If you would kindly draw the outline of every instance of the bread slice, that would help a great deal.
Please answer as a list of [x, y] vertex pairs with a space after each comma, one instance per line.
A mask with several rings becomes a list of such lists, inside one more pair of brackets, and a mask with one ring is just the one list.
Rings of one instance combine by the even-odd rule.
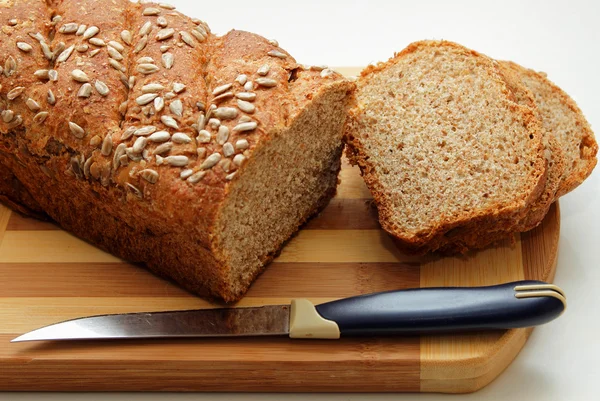
[[534, 95], [536, 104], [539, 110], [543, 126], [549, 135], [555, 138], [564, 152], [565, 162], [564, 171], [556, 197], [562, 196], [574, 189], [590, 175], [597, 162], [596, 158], [598, 147], [590, 126], [577, 105], [565, 92], [549, 80], [544, 73], [539, 73], [509, 61], [502, 61], [502, 65], [513, 71], [519, 76], [521, 81]]
[[360, 166], [362, 174], [374, 197], [382, 227], [397, 238], [404, 246], [421, 252], [435, 250], [447, 243], [446, 235], [465, 226], [480, 225], [501, 230], [511, 227], [525, 216], [530, 205], [539, 198], [546, 182], [546, 166], [540, 124], [531, 108], [518, 104], [495, 63], [487, 57], [454, 43], [445, 41], [423, 41], [412, 44], [387, 62], [365, 69], [357, 81], [356, 106], [351, 110], [345, 136], [350, 161]]

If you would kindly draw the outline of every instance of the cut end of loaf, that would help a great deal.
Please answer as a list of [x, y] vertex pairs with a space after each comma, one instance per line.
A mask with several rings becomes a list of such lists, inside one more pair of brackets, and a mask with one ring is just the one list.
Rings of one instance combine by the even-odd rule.
[[383, 228], [411, 246], [418, 247], [451, 229], [467, 222], [481, 219], [521, 216], [527, 206], [539, 195], [545, 179], [545, 165], [539, 125], [531, 110], [517, 104], [499, 74], [496, 65], [488, 58], [454, 43], [426, 41], [413, 44], [387, 63], [370, 68], [359, 78], [357, 96], [358, 107], [352, 111], [346, 137], [349, 147], [349, 159], [359, 165], [377, 203]]
[[216, 228], [215, 249], [222, 254], [218, 258], [223, 265], [227, 266], [226, 293], [220, 294], [227, 301], [237, 300], [244, 294], [256, 276], [261, 273], [266, 264], [275, 257], [283, 245], [307, 219], [324, 207], [335, 193], [341, 161], [342, 145], [341, 139], [346, 115], [348, 82], [338, 82], [333, 89], [323, 91], [291, 124], [287, 129], [272, 134], [272, 138], [259, 147], [228, 188], [228, 195], [219, 212]]

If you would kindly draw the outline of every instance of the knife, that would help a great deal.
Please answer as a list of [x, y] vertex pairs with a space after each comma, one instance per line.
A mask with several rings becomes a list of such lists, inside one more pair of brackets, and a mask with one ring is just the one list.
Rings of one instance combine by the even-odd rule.
[[290, 305], [275, 305], [255, 307], [229, 308], [114, 314], [84, 317], [53, 324], [27, 333], [15, 338], [12, 342], [50, 340], [131, 339], [148, 338], [230, 337], [247, 336], [288, 336], [292, 338], [335, 339], [348, 336], [409, 335], [478, 330], [522, 328], [547, 323], [562, 314], [566, 307], [565, 293], [556, 285], [529, 280], [484, 287], [446, 287], [411, 289], [383, 292], [342, 299], [315, 306], [306, 299], [293, 299]]

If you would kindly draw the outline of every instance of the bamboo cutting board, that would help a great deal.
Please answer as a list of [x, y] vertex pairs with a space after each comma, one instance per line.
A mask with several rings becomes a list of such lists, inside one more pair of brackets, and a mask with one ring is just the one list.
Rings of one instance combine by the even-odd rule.
[[[303, 391], [370, 392], [397, 391], [448, 392], [472, 392], [488, 384], [504, 370], [524, 345], [531, 330], [525, 329], [456, 335], [304, 341], [284, 338], [171, 340], [15, 343], [11, 344], [9, 340], [27, 331], [62, 320], [95, 314], [201, 308], [214, 306], [149, 273], [142, 268], [128, 264], [73, 237], [51, 224], [25, 218], [0, 205], [0, 390], [58, 391], [73, 390], [206, 391]], [[358, 171], [344, 160], [338, 194], [324, 211], [304, 227], [255, 283], [239, 306], [287, 303], [293, 298], [308, 298], [315, 303], [372, 292], [415, 287], [489, 285], [523, 279], [553, 280], [556, 261], [560, 222], [558, 206], [553, 205], [544, 222], [537, 228], [503, 244], [462, 257], [413, 257], [402, 254], [379, 226], [370, 195]], [[357, 70], [345, 69], [346, 74], [355, 74]]]

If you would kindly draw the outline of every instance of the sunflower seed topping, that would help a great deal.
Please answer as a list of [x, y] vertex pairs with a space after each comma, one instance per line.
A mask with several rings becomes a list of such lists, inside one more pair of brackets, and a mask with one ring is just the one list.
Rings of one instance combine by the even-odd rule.
[[142, 15], [147, 16], [155, 16], [160, 14], [160, 9], [152, 7], [150, 7], [143, 10]]
[[196, 184], [197, 183], [206, 175], [206, 171], [199, 171], [188, 178], [187, 181], [192, 184]]
[[96, 49], [90, 52], [90, 57], [92, 58], [96, 56], [96, 55], [100, 53], [101, 50], [100, 49]]
[[202, 147], [198, 148], [197, 147], [197, 151], [198, 159], [204, 159], [206, 156], [207, 151], [206, 148]]
[[254, 104], [251, 103], [243, 100], [239, 100], [238, 98], [237, 103], [237, 107], [238, 105], [239, 109], [246, 113], [251, 114], [255, 112], [255, 108]]
[[95, 46], [102, 47], [106, 46], [106, 44], [103, 39], [97, 38], [91, 38], [90, 40], [89, 38], [89, 43]]
[[177, 156], [169, 156], [165, 158], [165, 161], [170, 165], [176, 167], [184, 167], [188, 165], [189, 161], [188, 157], [186, 156], [179, 155]]
[[230, 133], [229, 129], [227, 126], [221, 125], [218, 130], [218, 132], [216, 136], [217, 143], [220, 145], [224, 145], [227, 141], [229, 137], [229, 133]]
[[180, 174], [180, 178], [185, 180], [186, 179], [191, 176], [194, 172], [192, 169], [184, 169]]
[[125, 155], [126, 153], [126, 144], [122, 143], [117, 146], [117, 147], [113, 156], [113, 168], [116, 169], [118, 168], [121, 162], [121, 156]]
[[257, 127], [257, 123], [255, 122], [244, 122], [235, 126], [233, 129], [234, 132], [243, 132], [252, 131], [256, 129]]
[[214, 153], [207, 157], [204, 161], [200, 166], [200, 169], [204, 170], [209, 169], [216, 165], [221, 159], [221, 154], [219, 153]]
[[163, 110], [165, 105], [164, 100], [162, 97], [156, 97], [158, 98], [154, 99], [154, 107], [157, 113]]
[[282, 52], [281, 52], [277, 50], [272, 50], [267, 53], [269, 56], [276, 57], [282, 59], [284, 59], [288, 56]]
[[111, 46], [109, 46], [107, 47], [109, 56], [114, 59], [118, 61], [124, 60], [122, 59], [124, 58], [122, 55], [119, 51]]
[[223, 144], [223, 153], [225, 157], [229, 157], [233, 155], [235, 152], [233, 145], [231, 143], [227, 142], [228, 143]]
[[40, 44], [43, 53], [46, 58], [47, 59], [51, 61], [54, 57], [54, 53], [51, 50], [49, 46], [46, 42], [42, 41]]
[[184, 133], [181, 133], [180, 132], [173, 134], [173, 136], [171, 138], [172, 141], [177, 144], [187, 144], [192, 142], [190, 141], [192, 141], [190, 137]]
[[217, 87], [212, 91], [213, 96], [217, 96], [222, 94], [226, 92], [230, 89], [232, 88], [233, 84], [229, 83]]
[[257, 77], [256, 82], [259, 86], [261, 86], [269, 88], [274, 87], [277, 85], [277, 81], [273, 80], [275, 79], [267, 78], [258, 78]]
[[164, 86], [161, 85], [157, 83], [149, 83], [151, 84], [147, 84], [142, 87], [142, 93], [156, 93], [161, 91], [164, 90]]
[[167, 45], [164, 45], [160, 46], [160, 49], [161, 53], [164, 53], [171, 49], [171, 46]]
[[183, 115], [183, 105], [181, 100], [175, 100], [170, 103], [170, 111], [177, 116], [182, 117]]
[[11, 26], [16, 26], [18, 24], [18, 20], [16, 19], [12, 19], [8, 21], [8, 25]]
[[19, 97], [23, 92], [25, 88], [23, 87], [15, 87], [15, 88], [8, 92], [6, 96], [8, 100], [12, 100], [11, 101]]
[[228, 181], [234, 180], [232, 179], [236, 176], [237, 172], [233, 172], [233, 173], [226, 175], [225, 179]]
[[154, 126], [145, 126], [141, 128], [135, 130], [134, 135], [137, 136], [147, 136], [157, 131], [157, 128]]
[[102, 143], [103, 139], [98, 135], [94, 135], [90, 140], [89, 145], [90, 143], [90, 146], [96, 147]]
[[123, 42], [130, 46], [131, 46], [133, 40], [131, 32], [127, 30], [123, 30], [120, 35]]
[[240, 167], [245, 162], [246, 158], [245, 156], [241, 154], [237, 154], [233, 159], [233, 163], [237, 166]]
[[116, 50], [120, 53], [122, 53], [125, 49], [123, 45], [116, 41], [109, 41], [108, 44], [108, 46], [110, 46]]
[[143, 195], [141, 191], [135, 186], [129, 183], [126, 183], [126, 187], [132, 192], [132, 194], [139, 198], [143, 198]]
[[218, 118], [224, 120], [229, 120], [234, 119], [236, 118], [238, 114], [238, 110], [234, 108], [230, 107], [221, 107], [214, 110], [213, 114]]
[[134, 133], [137, 129], [136, 127], [130, 126], [132, 127], [128, 127], [123, 133], [121, 137], [121, 141], [124, 141], [132, 137]]
[[148, 36], [146, 35], [144, 35], [139, 41], [136, 46], [134, 50], [134, 54], [137, 54], [141, 52], [146, 47], [148, 40]]
[[[157, 146], [153, 152], [154, 155], [163, 155], [167, 153], [171, 150], [173, 146], [172, 142], [165, 142], [158, 146]], [[151, 140], [151, 137], [148, 138]]]
[[76, 23], [68, 23], [61, 26], [61, 28], [59, 30], [60, 33], [68, 34], [72, 34], [77, 32], [79, 25]]
[[20, 50], [27, 53], [29, 52], [33, 49], [31, 45], [25, 42], [17, 42], [17, 44], [16, 44], [19, 50]]
[[89, 46], [86, 44], [82, 44], [78, 46], [77, 45], [76, 49], [78, 52], [83, 53], [89, 50]]
[[99, 31], [99, 28], [95, 26], [89, 26], [91, 27], [87, 28], [83, 34], [83, 39], [86, 40], [90, 39], [96, 35]]
[[33, 112], [37, 112], [42, 109], [38, 102], [31, 98], [28, 98], [26, 102], [27, 107]]
[[40, 124], [41, 124], [45, 121], [49, 114], [48, 112], [44, 111], [43, 111], [36, 114], [33, 119], [33, 122], [39, 125]]
[[146, 21], [143, 26], [140, 28], [139, 35], [140, 36], [142, 37], [149, 34], [150, 33], [152, 29], [152, 25], [151, 21]]
[[243, 115], [239, 120], [240, 123], [251, 122], [253, 121], [249, 116], [245, 115]]
[[191, 32], [192, 35], [201, 43], [202, 43], [206, 40], [206, 36], [200, 31], [197, 29], [193, 29]]
[[237, 141], [236, 140], [235, 147], [238, 150], [244, 150], [249, 148], [249, 144], [247, 140], [245, 139], [241, 139]]
[[42, 69], [34, 72], [34, 76], [39, 79], [42, 80], [47, 80], [49, 79], [48, 74], [49, 71], [46, 69]]
[[48, 76], [51, 81], [54, 82], [58, 81], [58, 73], [56, 70], [52, 69], [48, 71]]
[[57, 57], [56, 62], [59, 63], [66, 62], [72, 53], [75, 47], [76, 46], [72, 45], [61, 52], [59, 56]]
[[208, 122], [209, 127], [210, 127], [213, 129], [217, 129], [220, 127], [221, 123], [221, 122], [219, 119], [215, 118], [210, 118]]
[[150, 169], [144, 169], [139, 173], [142, 178], [152, 184], [156, 183], [159, 177], [159, 173], [154, 170]]
[[9, 56], [5, 62], [4, 70], [3, 72], [6, 77], [10, 77], [16, 70], [17, 69], [17, 65], [15, 59], [11, 56]]
[[236, 83], [237, 81], [240, 85], [244, 85], [247, 81], [247, 76], [245, 74], [241, 74], [236, 77]]
[[92, 88], [91, 84], [87, 83], [85, 83], [85, 84], [81, 86], [78, 92], [78, 97], [87, 98], [89, 98], [90, 97], [92, 92]]
[[168, 127], [176, 129], [180, 129], [179, 128], [177, 121], [173, 118], [165, 115], [161, 117], [161, 122]]
[[217, 96], [212, 100], [216, 103], [219, 103], [226, 100], [231, 98], [234, 96], [233, 92], [225, 92], [218, 96]]
[[154, 93], [146, 93], [148, 94], [144, 94], [136, 98], [136, 103], [141, 106], [151, 103], [158, 95]]
[[161, 41], [166, 40], [174, 36], [175, 30], [172, 28], [164, 28], [157, 32], [156, 39], [157, 41]]
[[320, 76], [323, 78], [325, 78], [333, 76], [336, 73], [333, 70], [329, 69], [325, 69], [320, 72]]
[[76, 138], [81, 139], [86, 135], [84, 129], [77, 124], [73, 122], [68, 123], [71, 134], [75, 136]]
[[132, 148], [132, 152], [138, 154], [142, 152], [146, 146], [149, 140], [145, 137], [138, 137], [135, 141]]
[[244, 84], [244, 90], [248, 92], [253, 90], [254, 89], [254, 85], [252, 81], [249, 81]]
[[268, 43], [276, 47], [279, 47], [279, 45], [278, 41], [274, 39], [271, 39], [267, 42], [270, 42]]
[[96, 80], [95, 85], [95, 87], [98, 93], [102, 96], [107, 96], [109, 93], [109, 89], [107, 85], [103, 82], [99, 80]]
[[193, 48], [195, 48], [196, 45], [194, 41], [192, 36], [186, 31], [180, 31], [180, 35], [183, 42], [189, 46]]
[[10, 129], [15, 128], [19, 126], [23, 123], [23, 119], [22, 119], [21, 115], [18, 115], [6, 126]]
[[210, 143], [211, 139], [211, 135], [209, 131], [205, 130], [200, 130], [197, 137], [197, 141], [200, 143]]
[[172, 53], [164, 53], [162, 56], [162, 62], [163, 66], [167, 69], [171, 69], [174, 63], [174, 57]]
[[111, 154], [113, 146], [112, 136], [111, 134], [107, 134], [104, 138], [103, 143], [102, 141], [101, 154], [104, 156], [108, 156]]
[[144, 57], [140, 57], [136, 62], [138, 64], [146, 64], [144, 63], [154, 64], [154, 60], [152, 57], [146, 56], [142, 56]]
[[254, 101], [256, 98], [256, 93], [248, 92], [240, 92], [236, 94], [236, 96], [237, 98], [244, 101]]
[[160, 68], [153, 64], [139, 64], [137, 67], [137, 71], [143, 74], [147, 75], [158, 72]]
[[156, 21], [157, 25], [163, 28], [167, 27], [168, 26], [168, 22], [165, 17], [161, 16], [159, 16]]
[[149, 141], [157, 143], [167, 142], [171, 138], [170, 134], [166, 131], [157, 131], [150, 135], [148, 138]]
[[186, 86], [184, 84], [175, 82], [173, 85], [173, 91], [178, 94], [186, 90]]
[[82, 24], [81, 26], [80, 24], [75, 34], [78, 36], [82, 36], [85, 33], [87, 26]]
[[89, 82], [89, 79], [86, 73], [79, 69], [76, 69], [71, 72], [72, 79], [78, 82], [85, 83]]
[[5, 123], [9, 123], [14, 119], [15, 115], [13, 111], [11, 110], [5, 110], [1, 112], [2, 119]]
[[47, 98], [47, 102], [51, 105], [55, 105], [56, 101], [55, 95], [53, 93], [51, 89], [48, 90]]
[[265, 76], [269, 73], [270, 69], [270, 66], [267, 64], [263, 64], [257, 71], [258, 75]]

